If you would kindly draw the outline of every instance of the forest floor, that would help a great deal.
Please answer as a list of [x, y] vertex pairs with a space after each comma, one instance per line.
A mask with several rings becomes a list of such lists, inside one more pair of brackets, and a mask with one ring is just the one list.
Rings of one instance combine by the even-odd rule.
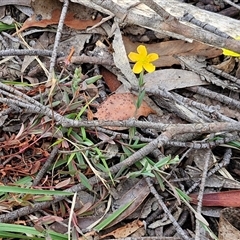
[[59, 1], [3, 0], [0, 4], [0, 107], [0, 239], [137, 239], [185, 240], [220, 239], [240, 239], [239, 225], [240, 187], [240, 143], [239, 139], [240, 123], [240, 62], [240, 41], [239, 5], [230, 1], [130, 0], [70, 0]]

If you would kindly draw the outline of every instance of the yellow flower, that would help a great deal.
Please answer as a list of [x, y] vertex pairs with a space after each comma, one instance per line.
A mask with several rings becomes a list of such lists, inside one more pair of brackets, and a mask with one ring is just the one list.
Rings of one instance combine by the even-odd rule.
[[[223, 55], [228, 56], [236, 57], [240, 57], [240, 54], [230, 50], [226, 49], [222, 49], [223, 51]], [[240, 36], [239, 36], [234, 39], [236, 40], [240, 40]]]
[[142, 45], [139, 45], [137, 48], [137, 53], [133, 52], [130, 52], [128, 56], [131, 61], [135, 63], [133, 68], [133, 72], [136, 74], [138, 74], [143, 71], [143, 69], [150, 73], [151, 72], [155, 71], [155, 66], [151, 63], [159, 58], [158, 54], [154, 53], [152, 53], [148, 54], [147, 51], [146, 47]]

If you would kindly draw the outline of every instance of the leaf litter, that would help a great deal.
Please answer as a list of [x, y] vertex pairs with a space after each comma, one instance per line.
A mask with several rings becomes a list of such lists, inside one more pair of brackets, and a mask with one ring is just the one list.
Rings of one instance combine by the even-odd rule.
[[[101, 7], [97, 2], [77, 0], [70, 4], [65, 16], [64, 27], [57, 54], [61, 55], [55, 66], [54, 87], [46, 83], [48, 78], [47, 74], [51, 61], [44, 51], [48, 49], [52, 51], [56, 35], [56, 25], [59, 21], [63, 6], [60, 1], [43, 2], [35, 0], [30, 4], [34, 15], [29, 18], [18, 8], [8, 6], [11, 10], [12, 17], [23, 24], [19, 32], [6, 28], [1, 36], [2, 40], [1, 50], [11, 50], [11, 57], [1, 59], [1, 140], [0, 182], [3, 186], [0, 204], [0, 227], [13, 238], [17, 236], [17, 224], [11, 224], [12, 228], [1, 222], [13, 222], [17, 219], [25, 225], [29, 223], [36, 228], [21, 229], [22, 239], [28, 234], [36, 236], [67, 239], [69, 234], [73, 239], [93, 236], [102, 239], [109, 237], [119, 238], [153, 236], [159, 239], [168, 236], [174, 237], [176, 230], [181, 239], [188, 239], [181, 228], [198, 236], [198, 230], [188, 224], [180, 225], [192, 220], [186, 213], [186, 206], [205, 223], [205, 237], [213, 239], [218, 230], [206, 222], [200, 211], [196, 212], [187, 202], [197, 205], [202, 191], [202, 213], [207, 213], [205, 206], [235, 207], [239, 205], [238, 200], [239, 177], [238, 162], [239, 147], [238, 122], [239, 97], [238, 58], [222, 56], [222, 51], [213, 41], [209, 47], [196, 32], [196, 40], [191, 42], [188, 36], [183, 33], [167, 31], [161, 21], [156, 25], [147, 19], [160, 19], [154, 11], [150, 12], [144, 4], [137, 4], [129, 8], [128, 4], [113, 1], [111, 6]], [[149, 52], [157, 53], [160, 57], [156, 62], [156, 72], [143, 74], [144, 83], [140, 86], [139, 76], [132, 73], [132, 66], [127, 57], [130, 52], [136, 52], [138, 45], [145, 45]], [[221, 16], [218, 21], [212, 21], [216, 16], [207, 11], [206, 16], [223, 32], [229, 33], [229, 26], [238, 26], [237, 20]], [[177, 12], [172, 11], [173, 17], [181, 12], [183, 3], [184, 9], [192, 13], [194, 8], [196, 18], [201, 10], [192, 5], [171, 0]], [[43, 50], [44, 55], [32, 54], [17, 55], [14, 51], [25, 49], [31, 51], [36, 49]], [[145, 94], [144, 99], [139, 108], [135, 107], [140, 98], [136, 92]], [[79, 192], [76, 198], [61, 196], [73, 192]], [[208, 180], [200, 179], [203, 171], [207, 171]], [[161, 1], [163, 8], [169, 8], [169, 2]], [[209, 211], [207, 215], [214, 221], [218, 221]], [[127, 24], [118, 24], [119, 19], [125, 19]], [[107, 125], [112, 121], [119, 122], [117, 126]], [[209, 149], [211, 159], [209, 160], [206, 149]], [[204, 182], [205, 189], [199, 185], [200, 181]], [[116, 8], [125, 11], [116, 13]], [[203, 164], [208, 160], [208, 168]], [[137, 25], [128, 27], [128, 23]], [[74, 48], [73, 55], [68, 54]], [[138, 91], [139, 86], [145, 91]], [[198, 32], [204, 35], [199, 27]], [[25, 7], [29, 7], [28, 0]], [[108, 124], [102, 125], [106, 120]], [[36, 213], [39, 209], [44, 211]]]
[[143, 116], [147, 117], [150, 113], [155, 113], [154, 110], [149, 107], [146, 102], [143, 102], [139, 109], [136, 108], [136, 106], [137, 96], [134, 95], [130, 93], [117, 93], [110, 96], [97, 108], [97, 112], [93, 115], [100, 120], [125, 120], [133, 118], [137, 119], [141, 116]]

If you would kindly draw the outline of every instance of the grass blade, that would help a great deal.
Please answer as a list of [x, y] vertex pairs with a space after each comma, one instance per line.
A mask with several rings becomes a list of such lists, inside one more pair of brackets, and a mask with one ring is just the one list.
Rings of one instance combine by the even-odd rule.
[[39, 189], [29, 189], [23, 188], [12, 186], [0, 186], [0, 193], [10, 193], [33, 194], [51, 195], [55, 195], [68, 196], [73, 195], [73, 193], [62, 191], [43, 190]]
[[111, 214], [104, 220], [94, 228], [95, 230], [99, 232], [100, 231], [103, 229], [119, 216], [121, 214], [134, 202], [134, 198], [133, 200], [126, 204], [122, 206]]

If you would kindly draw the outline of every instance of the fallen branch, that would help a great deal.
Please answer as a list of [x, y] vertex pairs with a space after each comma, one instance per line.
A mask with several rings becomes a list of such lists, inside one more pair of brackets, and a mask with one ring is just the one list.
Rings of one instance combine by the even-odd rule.
[[72, 1], [95, 9], [106, 14], [114, 15], [126, 24], [137, 25], [177, 38], [186, 40], [186, 38], [191, 39], [212, 45], [216, 47], [229, 49], [236, 52], [240, 52], [240, 42], [230, 39], [223, 38], [216, 35], [187, 22], [181, 23], [176, 20], [183, 17], [184, 13], [188, 12], [202, 22], [206, 22], [233, 37], [240, 36], [240, 25], [239, 21], [225, 16], [218, 17], [220, 15], [200, 9], [190, 4], [182, 3], [176, 0], [161, 0], [145, 1], [146, 4], [153, 2], [176, 18], [175, 20], [167, 22], [154, 11], [157, 9], [152, 10], [144, 4], [135, 5], [140, 1], [128, 0], [117, 1], [111, 0], [72, 0]]

